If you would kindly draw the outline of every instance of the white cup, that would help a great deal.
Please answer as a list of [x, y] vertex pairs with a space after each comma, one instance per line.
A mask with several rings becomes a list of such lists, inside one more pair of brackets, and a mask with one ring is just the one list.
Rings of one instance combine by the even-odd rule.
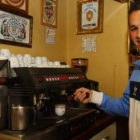
[[19, 62], [19, 67], [25, 67], [25, 64], [23, 62]]
[[19, 61], [17, 57], [13, 56], [11, 56], [10, 58], [9, 56], [10, 66], [11, 68], [18, 67], [19, 67]]
[[54, 61], [54, 65], [56, 66], [60, 66], [61, 65], [59, 61]]
[[48, 62], [49, 67], [50, 66], [53, 66], [54, 65], [53, 62]]
[[38, 65], [42, 65], [42, 58], [40, 57], [35, 57], [35, 64]]
[[23, 57], [23, 62], [26, 64], [31, 64], [32, 62], [32, 58], [30, 54], [25, 54]]
[[8, 49], [1, 49], [1, 55], [6, 56], [8, 59], [11, 55], [10, 50]]
[[35, 62], [35, 58], [34, 57], [30, 58], [32, 59], [32, 64], [36, 63]]
[[66, 105], [64, 104], [56, 104], [55, 107], [55, 111], [56, 115], [61, 116], [63, 116], [65, 114], [66, 110]]
[[7, 60], [8, 58], [6, 56], [0, 55], [0, 60]]
[[16, 56], [19, 60], [19, 61], [23, 63], [23, 56], [21, 54], [17, 54]]
[[17, 56], [15, 54], [11, 54], [10, 56]]
[[47, 58], [46, 57], [42, 57], [42, 63], [45, 64], [48, 62]]

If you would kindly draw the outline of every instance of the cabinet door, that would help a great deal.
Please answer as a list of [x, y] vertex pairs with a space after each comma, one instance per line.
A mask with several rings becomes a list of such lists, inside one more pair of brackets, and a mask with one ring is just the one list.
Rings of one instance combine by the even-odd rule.
[[112, 124], [97, 134], [90, 139], [91, 140], [115, 140], [116, 138], [116, 123], [114, 123]]
[[116, 134], [117, 140], [129, 140], [129, 130], [128, 125], [129, 121], [128, 118], [124, 117], [117, 117], [116, 122]]

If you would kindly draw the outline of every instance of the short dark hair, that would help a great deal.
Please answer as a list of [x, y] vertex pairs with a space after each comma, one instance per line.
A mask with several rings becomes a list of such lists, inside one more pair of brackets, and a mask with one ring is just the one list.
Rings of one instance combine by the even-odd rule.
[[132, 2], [130, 7], [129, 14], [133, 13], [132, 12], [140, 10], [140, 0], [134, 0], [136, 1]]

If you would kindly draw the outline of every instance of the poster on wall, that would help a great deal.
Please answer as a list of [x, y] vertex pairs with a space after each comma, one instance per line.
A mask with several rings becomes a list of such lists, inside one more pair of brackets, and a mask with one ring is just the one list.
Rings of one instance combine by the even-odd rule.
[[45, 30], [45, 42], [46, 44], [55, 45], [55, 42], [56, 34], [54, 29], [46, 27]]
[[52, 28], [57, 28], [57, 14], [58, 0], [41, 0], [41, 24]]
[[85, 34], [102, 33], [103, 31], [103, 8], [104, 0], [78, 0], [77, 3], [77, 34]]
[[28, 2], [29, 4], [28, 0], [0, 0], [0, 5], [4, 5], [4, 6], [12, 8], [16, 10], [24, 13], [28, 13]]
[[83, 37], [82, 40], [82, 44], [83, 52], [96, 52], [96, 37], [95, 36], [93, 37]]
[[32, 45], [32, 33], [33, 21], [33, 17], [23, 13], [8, 9], [7, 9], [4, 7], [0, 7], [0, 43], [13, 45], [20, 46], [31, 47]]

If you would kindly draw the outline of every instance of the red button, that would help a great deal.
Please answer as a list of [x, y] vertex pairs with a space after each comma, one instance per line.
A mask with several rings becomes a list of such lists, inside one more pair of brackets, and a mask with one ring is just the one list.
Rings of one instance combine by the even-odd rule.
[[43, 82], [43, 78], [42, 77], [38, 77], [38, 81], [41, 82]]

